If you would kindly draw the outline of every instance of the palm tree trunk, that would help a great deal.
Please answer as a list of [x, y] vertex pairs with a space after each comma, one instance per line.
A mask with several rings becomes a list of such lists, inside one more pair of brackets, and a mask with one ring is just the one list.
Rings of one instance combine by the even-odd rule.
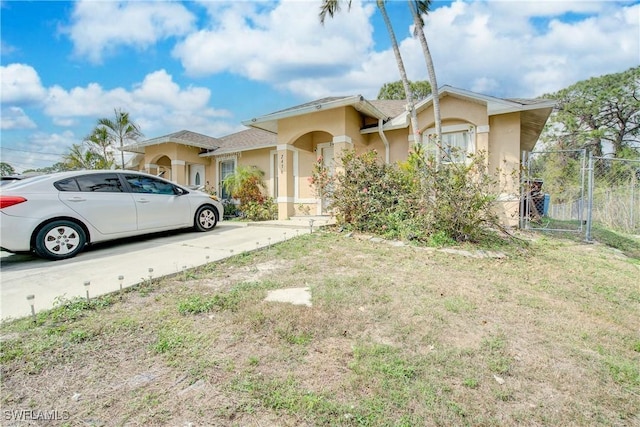
[[122, 139], [120, 139], [120, 143], [121, 161], [121, 167], [124, 171], [125, 168], [124, 153], [124, 151], [122, 150], [123, 144], [123, 143]]
[[386, 11], [384, 0], [377, 0], [377, 6], [380, 11], [384, 21], [392, 43], [392, 47], [396, 58], [398, 68], [405, 92], [410, 113], [411, 126], [415, 144], [420, 142], [420, 135], [418, 125], [417, 115], [413, 98], [413, 94], [411, 90], [409, 82], [396, 38], [390, 20]]
[[[433, 104], [436, 135], [436, 146], [439, 151], [442, 141], [441, 114], [439, 100], [439, 93], [434, 66], [424, 31], [423, 32], [424, 22], [420, 16], [413, 0], [409, 0], [409, 4], [413, 18], [416, 32], [421, 43], [431, 86]], [[440, 156], [436, 155], [436, 162], [439, 163]]]

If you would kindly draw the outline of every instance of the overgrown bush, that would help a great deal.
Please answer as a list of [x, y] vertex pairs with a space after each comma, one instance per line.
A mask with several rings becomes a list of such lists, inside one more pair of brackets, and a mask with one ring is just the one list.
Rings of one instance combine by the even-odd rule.
[[323, 188], [316, 188], [317, 193], [324, 194], [330, 199], [330, 208], [334, 210], [338, 224], [357, 231], [372, 232], [388, 237], [420, 241], [427, 244], [438, 244], [449, 241], [479, 241], [492, 229], [500, 226], [499, 220], [492, 208], [497, 195], [497, 179], [488, 173], [484, 154], [470, 155], [465, 163], [448, 162], [436, 165], [434, 159], [426, 157], [419, 145], [410, 154], [407, 161], [397, 165], [384, 165], [374, 150], [356, 155], [354, 150], [345, 151], [341, 160], [342, 172], [333, 177], [333, 181], [317, 180], [326, 184]]
[[268, 198], [260, 202], [249, 202], [242, 205], [242, 214], [246, 219], [254, 221], [263, 221], [277, 219], [278, 207], [273, 198]]
[[[265, 195], [266, 185], [264, 181], [264, 172], [255, 166], [239, 166], [234, 173], [226, 177], [223, 183], [225, 190], [229, 192], [233, 198], [239, 200], [240, 204], [237, 208], [240, 214], [247, 219], [256, 221], [273, 219], [277, 217], [277, 206], [273, 200]], [[225, 216], [227, 212], [227, 208], [225, 206]], [[228, 211], [231, 213], [231, 206]]]

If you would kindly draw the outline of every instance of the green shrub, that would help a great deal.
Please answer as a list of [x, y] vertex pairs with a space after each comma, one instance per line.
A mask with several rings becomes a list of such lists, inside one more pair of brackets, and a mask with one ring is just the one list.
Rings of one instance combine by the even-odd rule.
[[223, 182], [223, 187], [231, 194], [233, 198], [240, 201], [239, 208], [230, 203], [225, 204], [225, 216], [236, 216], [239, 214], [252, 221], [260, 221], [269, 220], [277, 218], [277, 204], [270, 198], [265, 195], [266, 185], [264, 181], [264, 172], [255, 166], [239, 166], [233, 174], [227, 176]]
[[242, 205], [242, 213], [245, 218], [249, 220], [255, 221], [259, 221], [272, 220], [277, 218], [278, 208], [276, 203], [272, 198], [268, 198], [261, 202], [249, 202]]
[[390, 238], [413, 240], [437, 246], [462, 241], [479, 241], [485, 238], [490, 230], [501, 227], [499, 220], [493, 209], [493, 203], [496, 199], [497, 178], [488, 173], [484, 154], [470, 155], [464, 163], [450, 162], [436, 165], [433, 158], [427, 158], [421, 146], [417, 146], [410, 154], [407, 161], [396, 165], [389, 165], [382, 163], [375, 150], [357, 154], [353, 150], [345, 151], [341, 160], [342, 169], [347, 173], [339, 173], [331, 180], [312, 176], [311, 182], [316, 185], [316, 192], [327, 196], [330, 201], [330, 208], [334, 210], [338, 224], [356, 231], [371, 232]]

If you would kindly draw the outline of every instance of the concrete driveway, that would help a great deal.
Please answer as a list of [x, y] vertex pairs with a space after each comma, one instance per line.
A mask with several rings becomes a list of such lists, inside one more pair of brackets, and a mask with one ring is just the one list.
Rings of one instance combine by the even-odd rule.
[[[82, 252], [76, 258], [60, 261], [47, 261], [28, 255], [17, 255], [1, 252], [0, 262], [1, 320], [29, 316], [32, 310], [27, 296], [32, 295], [36, 312], [51, 308], [58, 298], [85, 297], [88, 288], [90, 298], [119, 290], [120, 284], [119, 276], [123, 276], [122, 287], [129, 287], [145, 280], [177, 273], [186, 268], [191, 268], [244, 252], [259, 249], [311, 231], [309, 220], [257, 223], [221, 222], [213, 231], [205, 233], [185, 231], [161, 234], [98, 245]], [[315, 229], [324, 222], [316, 220]], [[84, 285], [88, 280], [89, 286]]]

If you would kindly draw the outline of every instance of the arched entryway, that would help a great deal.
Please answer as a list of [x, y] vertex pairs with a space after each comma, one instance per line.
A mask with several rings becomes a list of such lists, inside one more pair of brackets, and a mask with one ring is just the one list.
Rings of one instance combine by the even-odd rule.
[[314, 131], [305, 134], [299, 137], [291, 144], [294, 149], [294, 200], [297, 215], [317, 215], [328, 214], [327, 207], [329, 201], [320, 194], [317, 194], [316, 187], [310, 183], [312, 172], [317, 162], [321, 162], [328, 167], [331, 171], [335, 171], [335, 166], [333, 144], [333, 137], [330, 133], [322, 131]]

